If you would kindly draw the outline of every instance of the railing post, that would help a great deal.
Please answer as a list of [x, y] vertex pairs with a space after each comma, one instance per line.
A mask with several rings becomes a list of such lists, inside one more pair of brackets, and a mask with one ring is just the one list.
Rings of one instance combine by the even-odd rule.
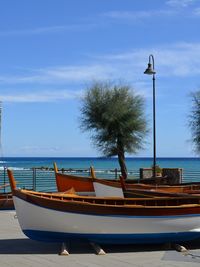
[[116, 167], [115, 170], [115, 179], [119, 178], [117, 177], [118, 175], [118, 171]]
[[33, 190], [36, 191], [36, 168], [33, 168]]
[[180, 179], [182, 185], [183, 182], [183, 168], [180, 168]]
[[[4, 185], [6, 184], [6, 167], [4, 167]], [[4, 186], [4, 194], [6, 191], [6, 187]]]

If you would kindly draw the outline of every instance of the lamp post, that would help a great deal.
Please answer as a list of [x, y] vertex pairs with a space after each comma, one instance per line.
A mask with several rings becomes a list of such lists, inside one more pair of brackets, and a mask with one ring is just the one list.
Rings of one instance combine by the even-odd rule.
[[155, 179], [156, 175], [156, 118], [155, 97], [155, 76], [156, 72], [154, 68], [154, 56], [151, 54], [149, 57], [149, 61], [148, 66], [144, 73], [144, 74], [153, 75], [153, 79], [152, 77], [153, 83], [153, 176]]

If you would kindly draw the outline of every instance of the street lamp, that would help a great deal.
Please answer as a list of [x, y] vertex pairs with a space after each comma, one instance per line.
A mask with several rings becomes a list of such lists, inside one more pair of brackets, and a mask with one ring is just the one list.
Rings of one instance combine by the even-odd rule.
[[155, 76], [156, 72], [154, 68], [154, 56], [151, 54], [149, 57], [149, 61], [147, 69], [145, 70], [144, 74], [153, 75], [153, 79], [152, 77], [153, 83], [153, 177], [156, 178], [156, 121], [155, 104]]

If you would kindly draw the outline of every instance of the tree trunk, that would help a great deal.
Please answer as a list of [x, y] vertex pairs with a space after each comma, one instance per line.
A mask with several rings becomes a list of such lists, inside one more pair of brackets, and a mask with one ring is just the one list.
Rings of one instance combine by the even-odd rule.
[[118, 153], [118, 161], [120, 166], [121, 172], [122, 175], [124, 179], [127, 179], [127, 170], [125, 162], [125, 157], [123, 152], [119, 152], [121, 153]]

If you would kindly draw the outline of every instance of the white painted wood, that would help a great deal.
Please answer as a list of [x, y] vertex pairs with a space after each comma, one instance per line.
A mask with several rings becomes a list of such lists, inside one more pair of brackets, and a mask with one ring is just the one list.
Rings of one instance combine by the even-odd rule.
[[124, 198], [124, 196], [122, 188], [115, 187], [106, 185], [96, 182], [94, 182], [93, 185], [94, 185], [95, 195], [98, 197], [117, 197]]

